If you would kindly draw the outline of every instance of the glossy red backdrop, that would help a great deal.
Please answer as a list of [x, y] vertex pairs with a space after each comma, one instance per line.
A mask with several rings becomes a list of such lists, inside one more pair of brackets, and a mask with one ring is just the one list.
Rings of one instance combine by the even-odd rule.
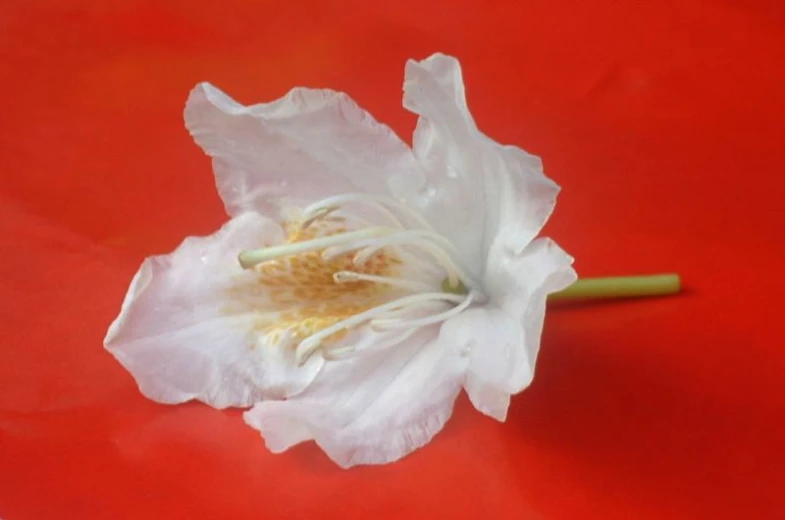
[[[0, 152], [0, 278], [0, 516], [6, 520], [84, 518], [466, 518], [583, 519], [782, 518], [785, 416], [782, 300], [785, 168], [785, 10], [780, 1], [700, 0], [641, 2], [629, 0], [419, 1], [390, 3], [357, 1], [215, 2], [5, 0], [0, 8]], [[501, 142], [518, 144], [539, 155], [564, 190], [548, 232], [575, 256], [582, 276], [679, 271], [688, 289], [676, 298], [553, 308], [549, 314], [535, 383], [513, 401], [507, 424], [496, 424], [460, 400], [452, 421], [430, 445], [395, 465], [340, 471], [310, 444], [275, 457], [235, 411], [221, 412], [196, 404], [165, 408], [142, 398], [129, 375], [102, 348], [102, 339], [143, 256], [169, 251], [186, 235], [212, 233], [224, 219], [207, 160], [191, 141], [182, 124], [182, 104], [194, 83], [208, 79], [246, 103], [274, 99], [296, 84], [342, 89], [408, 139], [415, 120], [400, 107], [404, 61], [436, 51], [457, 55], [464, 66], [469, 102], [481, 128]]]

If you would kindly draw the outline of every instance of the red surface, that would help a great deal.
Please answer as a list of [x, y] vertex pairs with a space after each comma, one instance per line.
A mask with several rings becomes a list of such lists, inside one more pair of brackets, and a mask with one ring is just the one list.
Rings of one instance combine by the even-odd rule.
[[[412, 1], [385, 8], [382, 2], [209, 2], [5, 0], [0, 8], [0, 149], [2, 156], [0, 199], [0, 517], [6, 519], [131, 518], [484, 518], [581, 519], [782, 518], [785, 356], [783, 352], [785, 108], [785, 10], [779, 0], [666, 0], [662, 2], [534, 0], [511, 2]], [[462, 397], [452, 421], [430, 445], [397, 464], [340, 471], [310, 444], [277, 456], [268, 453], [237, 411], [221, 412], [196, 404], [165, 408], [142, 398], [129, 375], [102, 348], [102, 338], [143, 256], [171, 250], [185, 235], [211, 233], [224, 219], [206, 159], [183, 129], [181, 113], [188, 90], [199, 80], [209, 80], [246, 102], [274, 99], [296, 84], [340, 88], [407, 137], [415, 120], [400, 107], [403, 61], [438, 51], [455, 54], [464, 65], [469, 101], [480, 127], [502, 142], [519, 144], [544, 158], [548, 173], [565, 188], [548, 232], [575, 256], [582, 276], [678, 270], [688, 287], [680, 298], [562, 307], [550, 312], [534, 386], [513, 400], [507, 424], [499, 424], [474, 412]]]

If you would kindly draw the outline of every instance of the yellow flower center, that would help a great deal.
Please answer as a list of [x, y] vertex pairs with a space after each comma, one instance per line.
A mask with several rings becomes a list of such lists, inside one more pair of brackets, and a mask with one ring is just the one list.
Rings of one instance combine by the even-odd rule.
[[[265, 288], [270, 301], [278, 309], [285, 309], [276, 321], [261, 328], [261, 332], [269, 335], [270, 343], [279, 344], [284, 337], [288, 336], [294, 341], [300, 341], [326, 328], [387, 301], [393, 291], [390, 286], [360, 279], [352, 283], [336, 282], [336, 274], [349, 272], [378, 277], [394, 277], [401, 262], [397, 255], [383, 249], [376, 252], [361, 265], [354, 265], [352, 253], [345, 253], [332, 258], [324, 258], [324, 249], [318, 249], [261, 262], [252, 268], [260, 274], [258, 284]], [[284, 222], [283, 227], [287, 235], [285, 244], [293, 244], [346, 233], [347, 229], [342, 224], [331, 221], [317, 221], [303, 228], [303, 221]], [[343, 338], [348, 331], [344, 329], [325, 338], [322, 343], [327, 345]]]
[[[367, 195], [348, 194], [329, 198], [305, 208], [300, 218], [285, 222], [282, 226], [287, 236], [282, 244], [260, 249], [243, 251], [237, 258], [242, 266], [259, 274], [253, 292], [260, 321], [257, 331], [268, 345], [296, 344], [296, 358], [300, 364], [319, 349], [327, 360], [368, 348], [395, 344], [404, 340], [421, 327], [441, 322], [461, 312], [470, 305], [479, 291], [455, 260], [457, 252], [448, 240], [434, 231], [423, 218], [396, 201]], [[368, 205], [388, 222], [373, 225], [363, 217], [341, 211], [347, 202]], [[350, 333], [367, 325], [364, 344], [336, 345]]]

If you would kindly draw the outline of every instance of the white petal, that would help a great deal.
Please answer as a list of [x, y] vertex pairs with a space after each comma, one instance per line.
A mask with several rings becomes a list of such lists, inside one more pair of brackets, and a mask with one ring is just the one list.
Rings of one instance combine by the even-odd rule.
[[519, 251], [536, 236], [551, 213], [559, 187], [543, 174], [540, 159], [514, 146], [503, 146], [488, 138], [478, 130], [467, 107], [460, 65], [454, 58], [437, 54], [425, 60], [407, 62], [404, 89], [404, 107], [420, 115], [414, 135], [414, 152], [427, 176], [423, 183], [415, 183], [416, 176], [390, 182], [394, 193], [425, 213], [438, 230], [453, 240], [463, 253], [466, 264], [478, 274], [484, 268], [489, 244], [502, 234], [508, 246]]
[[487, 307], [472, 310], [453, 319], [452, 326], [459, 328], [461, 337], [473, 339], [469, 368], [464, 386], [474, 406], [480, 411], [501, 421], [505, 419], [510, 395], [518, 393], [528, 386], [533, 378], [545, 313], [547, 294], [563, 289], [575, 281], [576, 275], [571, 266], [573, 260], [549, 239], [536, 239], [520, 254], [504, 254], [500, 248], [490, 257], [485, 284], [493, 299]]
[[455, 344], [441, 337], [434, 339], [436, 326], [418, 333], [404, 344], [379, 352], [369, 352], [355, 358], [327, 363], [313, 384], [298, 396], [284, 401], [260, 402], [245, 414], [246, 423], [261, 431], [267, 446], [272, 452], [281, 452], [298, 443], [314, 439], [330, 458], [344, 468], [359, 464], [381, 464], [396, 460], [425, 444], [440, 430], [451, 415], [454, 401], [460, 391], [468, 359], [461, 355]]
[[322, 361], [316, 357], [301, 369], [295, 365], [292, 349], [257, 344], [252, 330], [259, 317], [249, 306], [237, 289], [253, 283], [252, 274], [240, 268], [236, 258], [238, 251], [280, 241], [283, 232], [276, 223], [258, 214], [246, 213], [232, 220], [210, 237], [187, 238], [171, 255], [147, 258], [134, 278], [119, 315], [109, 329], [104, 344], [133, 376], [146, 396], [158, 402], [175, 403], [196, 399], [216, 407], [249, 406], [263, 397], [282, 397], [294, 394], [309, 384], [320, 368]]
[[230, 215], [252, 210], [274, 215], [283, 197], [294, 196], [302, 200], [315, 200], [329, 195], [348, 192], [363, 192], [387, 194], [386, 178], [394, 173], [414, 171], [416, 167], [411, 151], [388, 127], [377, 122], [345, 94], [329, 90], [295, 88], [284, 97], [271, 103], [243, 106], [210, 84], [202, 83], [192, 91], [185, 108], [186, 125], [196, 141], [212, 159], [219, 192]]

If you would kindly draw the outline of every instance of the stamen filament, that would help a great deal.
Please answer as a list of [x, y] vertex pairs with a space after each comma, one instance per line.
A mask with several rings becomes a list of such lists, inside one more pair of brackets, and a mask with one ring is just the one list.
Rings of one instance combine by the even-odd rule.
[[329, 261], [336, 257], [346, 253], [358, 250], [372, 245], [376, 242], [377, 238], [373, 238], [369, 239], [359, 240], [356, 242], [343, 245], [330, 247], [325, 249], [321, 254], [322, 259]]
[[372, 349], [376, 351], [396, 345], [404, 341], [413, 335], [417, 329], [412, 329], [394, 335], [386, 340], [378, 340], [375, 336], [371, 336], [358, 344], [324, 349], [322, 354], [325, 360], [338, 360], [345, 359], [354, 354], [359, 354], [367, 350]]
[[443, 236], [433, 231], [427, 230], [406, 230], [396, 232], [389, 237], [385, 237], [386, 241], [378, 245], [377, 249], [390, 245], [411, 243], [414, 244], [420, 244], [423, 240], [427, 241], [429, 240], [457, 255], [460, 253], [453, 243]]
[[301, 223], [300, 228], [305, 229], [311, 225], [314, 221], [323, 219], [339, 209], [337, 206], [332, 207], [326, 207], [322, 208], [306, 219]]
[[372, 207], [384, 215], [398, 228], [404, 227], [400, 220], [388, 209], [366, 195], [358, 194], [348, 194], [346, 195], [340, 195], [326, 198], [306, 208], [303, 214], [309, 223], [315, 219], [326, 210], [334, 211], [340, 209], [342, 202], [361, 202]]
[[446, 293], [425, 293], [405, 297], [388, 302], [340, 321], [313, 334], [301, 342], [296, 348], [295, 358], [300, 366], [317, 350], [321, 347], [321, 342], [328, 337], [345, 329], [355, 327], [375, 318], [388, 311], [426, 300], [439, 300], [447, 302], [462, 303], [467, 297]]
[[441, 313], [413, 320], [399, 319], [376, 319], [371, 321], [370, 325], [378, 330], [394, 330], [404, 328], [415, 328], [445, 321], [450, 318], [457, 315], [468, 307], [474, 299], [475, 293], [470, 293], [461, 304]]
[[428, 284], [398, 278], [365, 274], [352, 271], [341, 271], [334, 273], [333, 278], [336, 283], [347, 283], [363, 281], [378, 283], [398, 287], [415, 292], [425, 292], [432, 291], [433, 287], [426, 285]]
[[426, 308], [443, 302], [436, 300], [430, 300], [421, 302], [413, 303], [403, 308], [389, 311], [379, 316], [377, 319], [406, 319], [407, 313], [411, 312], [413, 309], [422, 308]]
[[264, 248], [242, 251], [238, 257], [239, 262], [243, 268], [249, 268], [266, 261], [286, 256], [300, 254], [333, 246], [373, 237], [383, 236], [390, 233], [393, 229], [384, 227], [370, 227], [354, 231], [318, 238], [311, 240], [286, 244]]
[[445, 251], [437, 245], [422, 238], [412, 238], [409, 232], [400, 232], [388, 236], [381, 240], [377, 240], [374, 244], [359, 251], [353, 260], [354, 266], [361, 266], [378, 250], [391, 245], [396, 245], [407, 244], [421, 249], [429, 253], [441, 266], [445, 271], [447, 275], [451, 286], [457, 286], [460, 281], [464, 280], [468, 283], [470, 279]]
[[444, 237], [435, 232], [426, 230], [414, 230], [398, 231], [390, 229], [389, 233], [380, 237], [376, 236], [369, 238], [326, 248], [321, 253], [322, 258], [327, 261], [339, 255], [359, 249], [353, 260], [354, 265], [358, 267], [363, 265], [380, 249], [396, 245], [407, 245], [420, 248], [429, 253], [446, 272], [448, 282], [450, 287], [460, 287], [465, 282], [470, 284], [470, 278], [453, 260], [450, 254], [440, 247], [441, 245], [458, 255], [455, 246]]
[[357, 202], [366, 204], [376, 208], [397, 223], [399, 227], [404, 227], [394, 214], [384, 206], [392, 207], [414, 220], [420, 225], [427, 230], [434, 231], [433, 227], [418, 213], [414, 211], [404, 204], [392, 198], [388, 197], [367, 194], [351, 193], [328, 197], [307, 207], [304, 212], [304, 216], [309, 217], [315, 212], [325, 207], [340, 205], [345, 202]]

